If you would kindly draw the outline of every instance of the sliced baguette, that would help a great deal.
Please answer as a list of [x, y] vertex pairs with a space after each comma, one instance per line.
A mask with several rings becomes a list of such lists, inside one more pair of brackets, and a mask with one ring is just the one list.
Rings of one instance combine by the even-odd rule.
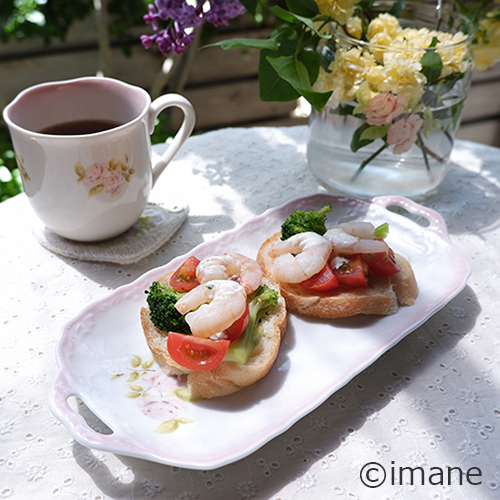
[[[280, 283], [281, 292], [286, 301], [287, 309], [303, 315], [321, 318], [341, 318], [362, 314], [387, 315], [395, 314], [399, 305], [412, 305], [418, 292], [418, 288], [412, 268], [405, 258], [396, 254], [396, 259], [401, 268], [400, 272], [392, 276], [373, 275], [369, 288], [355, 288], [341, 287], [329, 292], [316, 292], [308, 290], [298, 284]], [[257, 260], [263, 271], [264, 275], [273, 278], [273, 270], [274, 260], [269, 253], [272, 246], [280, 240], [282, 233], [278, 232], [264, 242], [259, 249]]]
[[[287, 318], [285, 301], [280, 293], [278, 304], [272, 313], [265, 316], [261, 323], [264, 333], [248, 362], [244, 365], [231, 361], [224, 361], [212, 370], [206, 371], [192, 371], [182, 367], [173, 361], [167, 350], [167, 333], [156, 328], [150, 319], [149, 308], [145, 307], [141, 309], [141, 323], [149, 347], [156, 360], [167, 375], [186, 375], [188, 388], [194, 397], [206, 399], [228, 395], [254, 383], [268, 374], [278, 355], [281, 339], [286, 329]], [[279, 292], [279, 285], [271, 279], [263, 278], [262, 283], [274, 289]], [[158, 282], [168, 284], [171, 272], [157, 280]]]

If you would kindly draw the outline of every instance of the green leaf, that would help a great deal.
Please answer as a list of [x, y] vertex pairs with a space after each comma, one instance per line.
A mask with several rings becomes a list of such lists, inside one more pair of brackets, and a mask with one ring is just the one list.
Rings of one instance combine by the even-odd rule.
[[218, 46], [222, 47], [225, 50], [242, 47], [261, 50], [270, 50], [275, 51], [279, 49], [279, 44], [276, 38], [259, 39], [239, 38], [234, 38], [217, 42], [204, 46], [204, 48]]
[[303, 50], [298, 54], [298, 58], [306, 67], [309, 74], [309, 80], [311, 85], [314, 85], [318, 77], [321, 65], [321, 55], [316, 51], [307, 50]]
[[377, 238], [382, 238], [382, 239], [386, 238], [389, 233], [389, 226], [387, 222], [384, 223], [376, 227], [373, 233], [373, 235]]
[[178, 417], [176, 420], [181, 424], [187, 424], [194, 423], [195, 421], [195, 420], [187, 418], [188, 417]]
[[360, 139], [361, 141], [366, 140], [374, 140], [384, 138], [387, 134], [389, 127], [388, 125], [384, 125], [378, 126], [373, 125], [365, 128], [361, 134]]
[[288, 11], [279, 6], [272, 6], [274, 7], [270, 7], [270, 11], [277, 17], [282, 20], [289, 23], [295, 23], [298, 21], [297, 16], [291, 12]]
[[262, 51], [260, 55], [259, 66], [259, 79], [260, 97], [262, 101], [267, 102], [282, 102], [294, 100], [300, 97], [300, 93], [296, 90], [286, 81], [281, 78], [267, 59], [267, 56], [273, 52], [267, 51]]
[[77, 162], [75, 165], [75, 171], [78, 177], [80, 178], [79, 181], [84, 179], [86, 170], [80, 162]]
[[437, 86], [436, 91], [437, 95], [441, 96], [447, 94], [455, 85], [458, 81], [464, 78], [465, 74], [460, 72], [458, 73], [453, 73], [440, 80], [439, 84]]
[[144, 389], [142, 386], [138, 385], [131, 384], [133, 385], [129, 385], [129, 387], [132, 391], [137, 392], [143, 393]]
[[422, 115], [423, 119], [426, 121], [431, 120], [433, 119], [433, 115], [432, 110], [428, 107], [426, 107], [423, 112]]
[[132, 399], [135, 399], [141, 396], [141, 393], [137, 392], [128, 392], [130, 393], [126, 393], [125, 396]]
[[[298, 57], [292, 56], [268, 57], [269, 62], [279, 76], [288, 83], [314, 107], [317, 111], [321, 111], [328, 101], [333, 92], [327, 92], [323, 93], [312, 90], [310, 75], [308, 68]], [[314, 61], [311, 57], [310, 61]]]
[[324, 106], [331, 96], [331, 92], [323, 93], [313, 91], [312, 83], [316, 81], [320, 69], [321, 57], [317, 52], [304, 50], [296, 54], [298, 39], [297, 31], [284, 28], [280, 28], [271, 35], [278, 40], [279, 46], [278, 51], [262, 50], [260, 55], [259, 68], [259, 75], [260, 97], [262, 101], [274, 101], [281, 102], [294, 100], [302, 95], [309, 101], [314, 108], [320, 111]]
[[88, 196], [90, 197], [95, 196], [102, 192], [104, 189], [104, 188], [103, 184], [99, 184], [94, 186], [89, 190]]
[[277, 56], [292, 55], [295, 53], [298, 41], [298, 35], [296, 31], [285, 28], [281, 28], [271, 33], [271, 38], [276, 38], [280, 48], [276, 51], [272, 51], [267, 49], [261, 50], [259, 62], [259, 78], [260, 96], [261, 100], [266, 102], [271, 101], [283, 102], [297, 99], [300, 95], [292, 86], [278, 75], [267, 59], [268, 56]]
[[372, 143], [374, 141], [371, 139], [361, 139], [362, 133], [371, 126], [366, 123], [364, 123], [354, 131], [351, 141], [351, 152], [355, 152], [364, 147]]
[[112, 376], [111, 379], [112, 380], [114, 380], [123, 376], [123, 374], [116, 374]]
[[293, 55], [288, 56], [268, 57], [267, 59], [278, 75], [293, 86], [294, 88], [311, 89], [311, 86], [309, 78], [309, 74], [306, 66]]
[[[426, 53], [422, 57], [420, 61], [422, 67], [421, 71], [425, 76], [429, 85], [431, 85], [439, 79], [443, 65], [441, 57], [435, 50], [426, 50]], [[435, 47], [438, 42], [438, 38], [434, 37], [429, 47]]]
[[143, 363], [142, 364], [142, 368], [145, 370], [150, 369], [155, 363], [155, 359], [150, 359], [152, 360], [146, 361]]
[[301, 94], [311, 105], [316, 111], [320, 112], [325, 106], [329, 100], [332, 94], [332, 91], [326, 92], [322, 92], [308, 91], [303, 89], [299, 89]]
[[311, 18], [319, 14], [319, 8], [314, 0], [286, 0], [286, 4], [288, 9], [293, 13], [307, 18]]
[[193, 396], [189, 389], [187, 387], [183, 387], [176, 390], [175, 390], [173, 394], [183, 401], [186, 402], [193, 402], [191, 403], [203, 401], [203, 399]]
[[429, 44], [429, 48], [437, 47], [438, 42], [439, 44], [439, 40], [438, 38], [434, 36], [432, 40], [430, 46]]
[[353, 106], [340, 103], [339, 103], [338, 107], [330, 110], [330, 113], [341, 116], [347, 116], [352, 115], [355, 108]]
[[328, 34], [324, 34], [319, 31], [316, 27], [314, 21], [306, 17], [292, 13], [278, 6], [274, 6], [270, 8], [270, 9], [277, 17], [291, 24], [297, 23], [297, 22], [305, 25], [312, 31], [321, 38], [326, 39], [332, 38], [332, 35]]
[[132, 371], [134, 372], [131, 372], [129, 377], [127, 381], [128, 383], [135, 382], [139, 377], [140, 376], [138, 372], [136, 371]]
[[176, 430], [179, 426], [179, 422], [175, 419], [172, 420], [166, 421], [165, 421], [160, 424], [155, 430], [154, 432], [161, 433], [170, 433]]
[[353, 115], [358, 115], [363, 117], [363, 116], [366, 112], [366, 106], [364, 105], [359, 105], [355, 107], [352, 112]]
[[136, 355], [134, 355], [131, 362], [131, 366], [134, 368], [138, 368], [142, 363], [142, 360], [140, 356]]
[[404, 10], [405, 6], [405, 1], [403, 0], [396, 0], [393, 4], [389, 12], [389, 14], [393, 15], [394, 17], [399, 18]]

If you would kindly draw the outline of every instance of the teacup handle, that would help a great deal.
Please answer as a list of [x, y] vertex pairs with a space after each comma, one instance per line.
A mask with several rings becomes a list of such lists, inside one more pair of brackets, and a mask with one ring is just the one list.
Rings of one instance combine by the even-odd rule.
[[192, 133], [196, 120], [194, 108], [188, 100], [181, 95], [172, 93], [160, 96], [152, 102], [150, 108], [148, 116], [148, 126], [151, 135], [155, 127], [155, 122], [156, 118], [161, 111], [169, 107], [175, 106], [180, 108], [184, 114], [183, 122], [181, 126], [166, 150], [153, 168], [153, 187], [159, 177], [173, 158], [185, 141]]

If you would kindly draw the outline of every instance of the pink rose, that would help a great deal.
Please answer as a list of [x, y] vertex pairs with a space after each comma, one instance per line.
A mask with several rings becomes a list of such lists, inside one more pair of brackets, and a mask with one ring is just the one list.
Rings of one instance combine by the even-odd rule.
[[422, 125], [423, 121], [424, 120], [417, 115], [413, 114], [407, 118], [396, 121], [388, 130], [387, 139], [388, 144], [394, 145], [393, 154], [400, 154], [409, 151], [412, 146], [415, 142], [417, 138], [417, 134]]
[[107, 165], [103, 163], [95, 163], [87, 168], [85, 171], [85, 183], [91, 186], [97, 185], [102, 182], [103, 177], [107, 168]]
[[394, 119], [403, 113], [404, 109], [407, 104], [407, 99], [403, 96], [395, 96], [391, 93], [382, 93], [375, 96], [368, 102], [366, 110], [366, 122], [370, 125], [377, 125], [377, 126], [390, 124]]
[[142, 378], [143, 385], [148, 389], [154, 389], [160, 393], [160, 394], [164, 394], [176, 389], [177, 385], [175, 381], [172, 377], [167, 376], [164, 371], [153, 371], [155, 372], [150, 372], [144, 375]]
[[181, 412], [184, 409], [182, 405], [176, 401], [163, 399], [153, 396], [146, 396], [146, 397], [136, 399], [137, 403], [141, 408], [142, 413], [150, 418], [161, 421], [170, 420], [176, 418]]
[[117, 196], [124, 181], [124, 177], [121, 171], [117, 169], [118, 170], [107, 171], [105, 177], [101, 180], [104, 187], [104, 191], [112, 196]]

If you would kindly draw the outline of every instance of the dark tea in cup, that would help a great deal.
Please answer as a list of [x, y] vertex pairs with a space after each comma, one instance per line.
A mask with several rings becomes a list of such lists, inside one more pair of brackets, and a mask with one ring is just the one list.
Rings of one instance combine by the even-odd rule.
[[65, 122], [49, 126], [40, 131], [40, 133], [50, 135], [84, 135], [97, 133], [113, 129], [124, 124], [118, 122], [109, 120], [93, 119], [88, 120], [82, 120]]

